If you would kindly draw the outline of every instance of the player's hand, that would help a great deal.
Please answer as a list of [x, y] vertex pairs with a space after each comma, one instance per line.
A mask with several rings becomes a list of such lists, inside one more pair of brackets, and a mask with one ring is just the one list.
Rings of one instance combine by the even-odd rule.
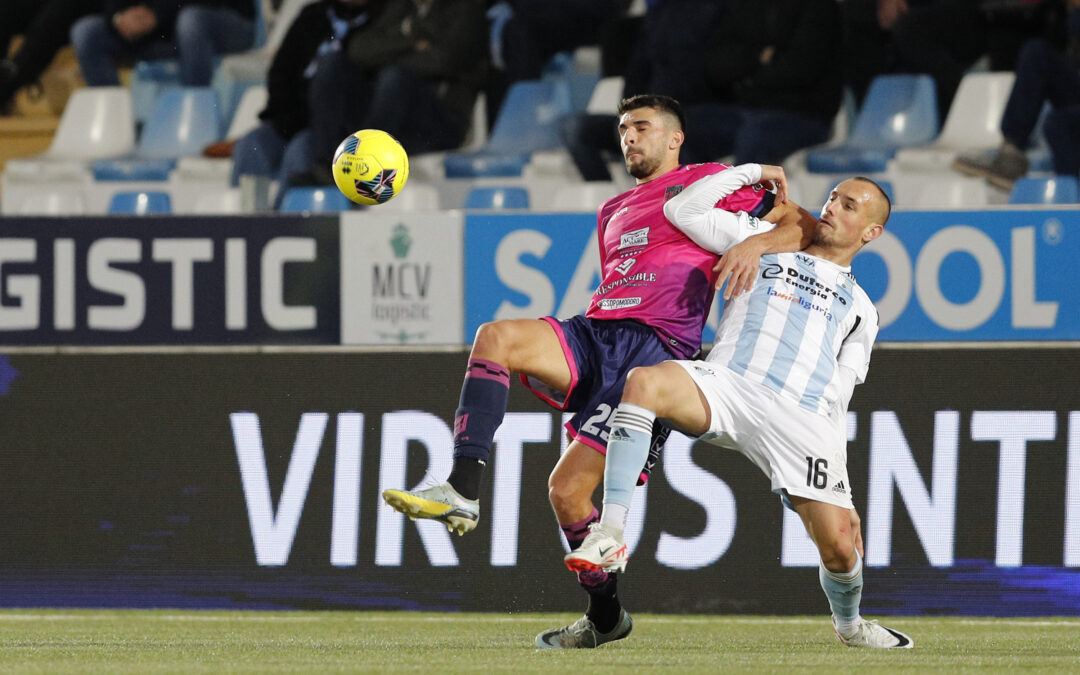
[[128, 42], [135, 42], [151, 32], [157, 26], [157, 16], [150, 8], [140, 5], [135, 5], [116, 13], [113, 17], [113, 24], [119, 34]]
[[879, 26], [882, 30], [891, 31], [901, 16], [907, 12], [909, 8], [906, 0], [878, 0], [877, 5], [877, 18]]
[[752, 288], [759, 268], [759, 260], [762, 252], [759, 245], [752, 239], [748, 239], [732, 247], [725, 252], [713, 269], [718, 274], [715, 287], [718, 291], [727, 282], [723, 298], [727, 301]]
[[762, 182], [771, 182], [776, 191], [775, 203], [783, 203], [787, 201], [788, 195], [788, 184], [783, 167], [771, 165], [762, 164]]

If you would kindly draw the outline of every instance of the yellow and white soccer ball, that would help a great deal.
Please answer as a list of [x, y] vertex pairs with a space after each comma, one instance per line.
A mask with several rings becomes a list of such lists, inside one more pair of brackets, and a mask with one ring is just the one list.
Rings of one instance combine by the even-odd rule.
[[390, 200], [404, 188], [409, 176], [409, 160], [405, 149], [394, 137], [382, 130], [364, 129], [351, 134], [342, 141], [335, 152], [332, 167], [335, 182], [340, 191], [354, 202], [365, 205], [377, 205]]

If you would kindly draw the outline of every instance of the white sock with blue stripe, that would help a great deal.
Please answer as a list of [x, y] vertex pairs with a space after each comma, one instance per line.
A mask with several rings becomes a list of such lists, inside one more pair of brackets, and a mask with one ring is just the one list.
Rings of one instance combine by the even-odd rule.
[[648, 457], [653, 425], [656, 415], [651, 411], [634, 404], [622, 402], [611, 418], [611, 431], [608, 442], [604, 476], [604, 496], [601, 524], [624, 531], [627, 517], [637, 479]]
[[856, 563], [851, 571], [844, 573], [830, 571], [823, 564], [819, 564], [819, 577], [821, 585], [828, 598], [835, 621], [837, 630], [842, 634], [850, 635], [857, 626], [860, 618], [859, 609], [863, 587], [862, 572], [862, 558], [856, 553]]

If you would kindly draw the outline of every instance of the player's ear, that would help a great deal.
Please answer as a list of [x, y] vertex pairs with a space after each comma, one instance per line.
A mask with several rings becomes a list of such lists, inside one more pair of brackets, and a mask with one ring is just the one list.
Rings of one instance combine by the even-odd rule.
[[862, 240], [863, 244], [867, 244], [880, 236], [884, 232], [884, 227], [878, 223], [872, 223], [863, 231]]
[[685, 132], [681, 129], [675, 129], [672, 133], [669, 143], [669, 149], [674, 150], [681, 147], [685, 138]]

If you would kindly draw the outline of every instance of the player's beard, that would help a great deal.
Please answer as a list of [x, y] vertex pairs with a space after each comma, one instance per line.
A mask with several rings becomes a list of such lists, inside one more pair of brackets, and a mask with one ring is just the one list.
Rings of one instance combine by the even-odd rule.
[[658, 158], [639, 155], [640, 159], [634, 164], [627, 160], [627, 170], [630, 175], [637, 179], [645, 178], [653, 174], [660, 167], [660, 159]]

